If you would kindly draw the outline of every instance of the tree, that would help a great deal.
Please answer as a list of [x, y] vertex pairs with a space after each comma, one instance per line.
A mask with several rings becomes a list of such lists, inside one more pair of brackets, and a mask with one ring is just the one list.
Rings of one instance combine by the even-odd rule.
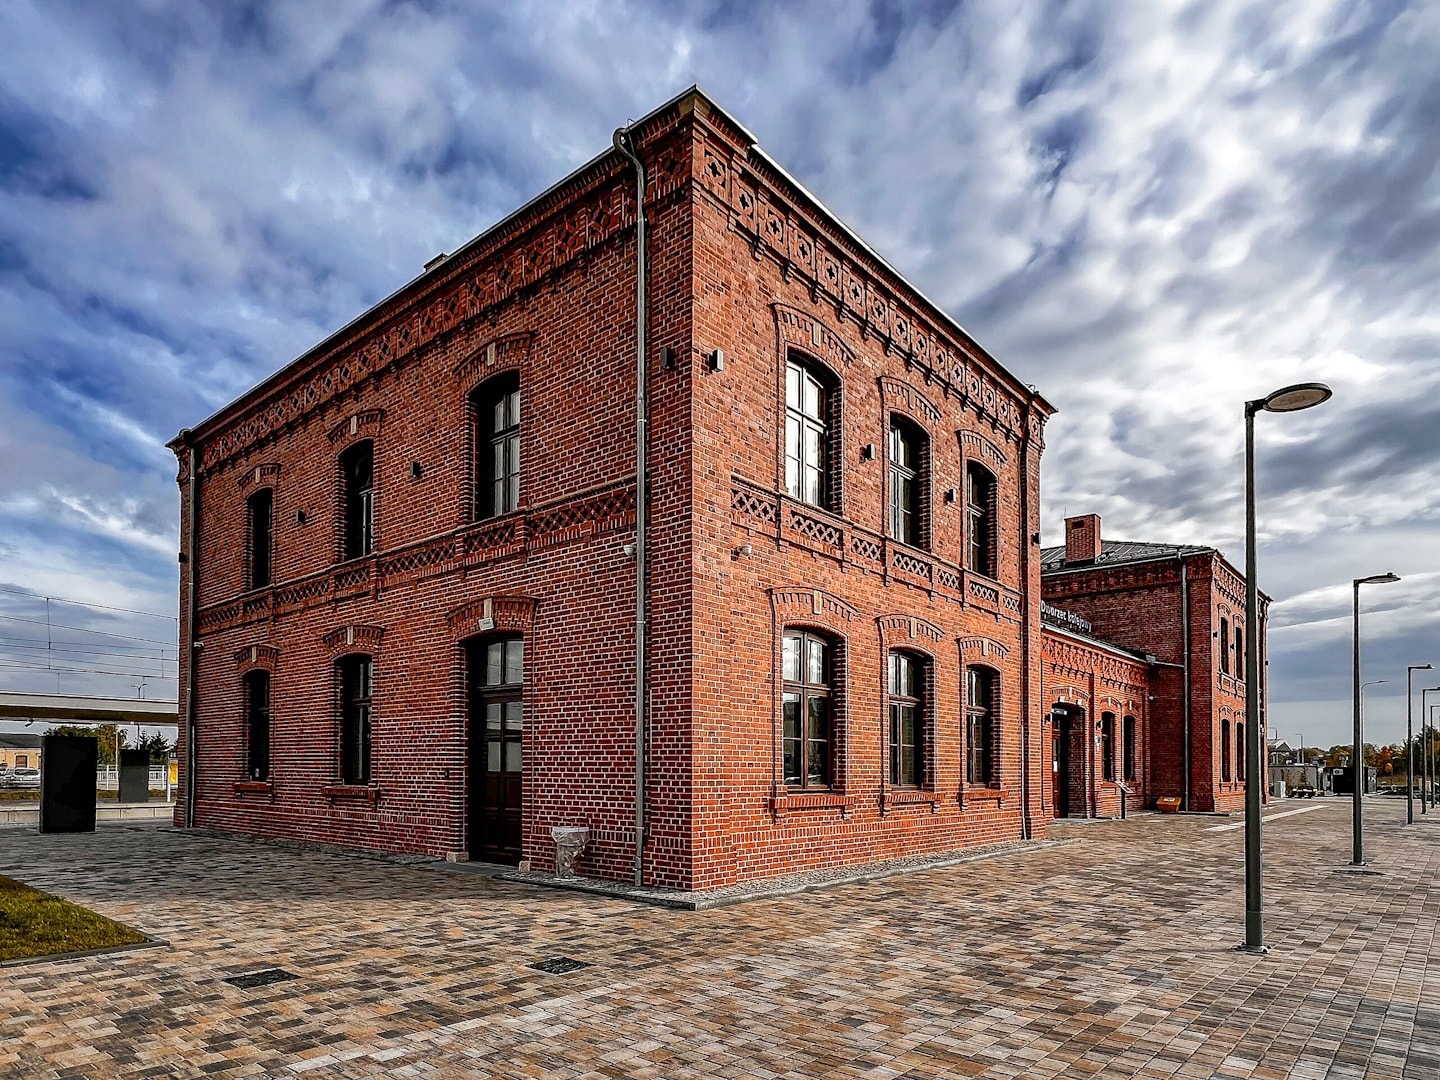
[[[92, 726], [80, 725], [59, 725], [49, 729], [46, 734], [75, 736], [96, 738], [98, 742], [98, 764], [102, 766], [113, 766], [116, 762], [115, 752], [116, 750], [117, 726], [113, 724]], [[125, 731], [118, 728], [119, 744], [122, 749], [126, 746]]]
[[151, 763], [162, 763], [174, 756], [176, 748], [174, 743], [166, 739], [161, 732], [153, 732], [140, 737], [139, 748], [147, 751]]

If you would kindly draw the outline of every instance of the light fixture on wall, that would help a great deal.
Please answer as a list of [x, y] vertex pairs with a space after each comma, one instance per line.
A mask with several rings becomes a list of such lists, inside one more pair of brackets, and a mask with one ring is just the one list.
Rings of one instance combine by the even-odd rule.
[[307, 518], [306, 513], [303, 509], [299, 509], [295, 513], [294, 519], [296, 523], [302, 525], [306, 523]]
[[712, 371], [724, 371], [725, 359], [723, 350], [719, 349], [715, 349], [709, 355], [709, 365]]
[[420, 479], [423, 473], [423, 469], [422, 464], [418, 461], [411, 461], [409, 465], [409, 473], [412, 479]]

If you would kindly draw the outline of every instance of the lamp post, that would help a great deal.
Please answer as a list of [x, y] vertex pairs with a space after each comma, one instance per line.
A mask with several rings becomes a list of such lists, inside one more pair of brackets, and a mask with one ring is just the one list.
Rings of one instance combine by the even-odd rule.
[[1353, 580], [1353, 742], [1352, 765], [1353, 773], [1352, 828], [1352, 855], [1351, 866], [1364, 867], [1362, 802], [1363, 786], [1363, 750], [1362, 735], [1359, 600], [1360, 586], [1366, 584], [1389, 583], [1401, 580], [1393, 572]]
[[[1430, 732], [1434, 726], [1433, 714], [1435, 706], [1426, 707], [1426, 697], [1433, 692], [1440, 693], [1440, 686], [1422, 689], [1422, 729], [1421, 736], [1422, 774], [1422, 796], [1421, 801], [1422, 813], [1428, 813], [1427, 807], [1434, 808], [1433, 786], [1435, 781], [1433, 757], [1430, 742]], [[1427, 716], [1430, 722], [1427, 727]]]
[[1260, 399], [1245, 402], [1246, 536], [1246, 652], [1245, 663], [1246, 695], [1246, 786], [1245, 790], [1246, 894], [1245, 941], [1239, 948], [1245, 951], [1262, 953], [1269, 952], [1263, 941], [1263, 892], [1261, 846], [1261, 788], [1265, 774], [1262, 759], [1264, 745], [1259, 720], [1258, 588], [1257, 584], [1254, 449], [1254, 416], [1261, 411], [1280, 413], [1300, 411], [1322, 404], [1332, 396], [1331, 388], [1322, 383], [1302, 383], [1281, 388]]
[[[1413, 785], [1413, 768], [1414, 762], [1413, 739], [1413, 673], [1418, 670], [1433, 670], [1433, 665], [1428, 663], [1423, 665], [1415, 665], [1407, 666], [1407, 713], [1406, 772], [1407, 787], [1406, 794], [1406, 825], [1414, 824]], [[1424, 719], [1422, 711], [1422, 727]]]

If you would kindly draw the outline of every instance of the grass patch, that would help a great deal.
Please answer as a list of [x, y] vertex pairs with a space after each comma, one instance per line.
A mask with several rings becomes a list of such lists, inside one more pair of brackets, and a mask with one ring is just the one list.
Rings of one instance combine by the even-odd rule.
[[146, 935], [70, 902], [32, 888], [0, 874], [0, 961], [34, 957], [139, 943], [147, 940]]

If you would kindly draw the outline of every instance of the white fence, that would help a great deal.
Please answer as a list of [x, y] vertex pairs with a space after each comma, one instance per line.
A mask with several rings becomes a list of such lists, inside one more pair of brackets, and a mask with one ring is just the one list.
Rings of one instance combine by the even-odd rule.
[[[164, 790], [167, 801], [173, 798], [173, 791], [170, 783], [169, 768], [168, 764], [152, 764], [149, 768], [149, 781], [148, 785], [151, 790]], [[114, 765], [102, 765], [97, 767], [97, 792], [114, 792], [118, 790], [118, 772]]]

